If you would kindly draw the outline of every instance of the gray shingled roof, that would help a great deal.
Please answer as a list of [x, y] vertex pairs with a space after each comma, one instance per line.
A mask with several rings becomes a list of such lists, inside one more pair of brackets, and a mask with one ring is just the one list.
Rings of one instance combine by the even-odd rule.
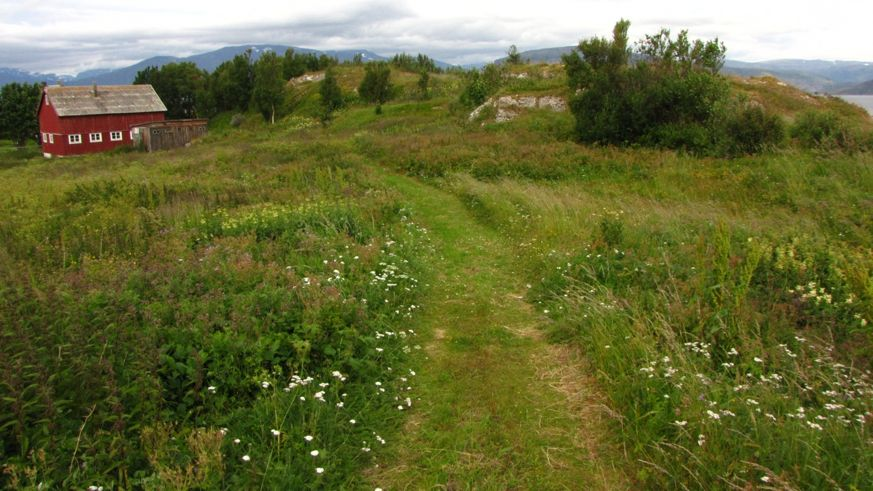
[[49, 101], [59, 116], [72, 116], [110, 114], [123, 114], [153, 112], [163, 112], [167, 109], [154, 90], [151, 85], [117, 85], [115, 86], [97, 86], [97, 95], [94, 96], [94, 86], [49, 86], [44, 89]]

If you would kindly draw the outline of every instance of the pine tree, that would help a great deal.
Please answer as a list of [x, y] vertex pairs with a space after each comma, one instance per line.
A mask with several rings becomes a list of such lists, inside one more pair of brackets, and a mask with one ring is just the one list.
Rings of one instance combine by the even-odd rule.
[[428, 97], [429, 82], [430, 78], [429, 74], [427, 70], [422, 70], [417, 84], [422, 99], [427, 99]]
[[328, 69], [325, 74], [325, 77], [320, 86], [321, 105], [323, 110], [322, 115], [322, 123], [326, 125], [332, 118], [333, 112], [339, 109], [343, 106], [343, 101], [341, 89], [337, 83], [335, 75], [332, 69]]
[[377, 114], [381, 114], [381, 105], [388, 100], [389, 100], [392, 88], [390, 81], [390, 75], [391, 71], [387, 62], [370, 62], [365, 65], [365, 75], [359, 87], [359, 94], [366, 102], [376, 103], [376, 110]]

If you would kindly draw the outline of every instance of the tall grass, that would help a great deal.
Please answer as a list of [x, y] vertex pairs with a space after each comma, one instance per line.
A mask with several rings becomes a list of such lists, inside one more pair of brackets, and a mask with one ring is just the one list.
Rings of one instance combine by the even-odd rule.
[[[398, 98], [377, 117], [370, 108], [349, 106], [326, 130], [315, 125], [318, 105], [316, 85], [289, 92], [296, 114], [269, 128], [250, 115], [236, 128], [225, 118], [192, 147], [154, 154], [114, 153], [43, 162], [34, 146], [20, 152], [0, 146], [0, 442], [0, 486], [12, 488], [350, 488], [360, 485], [358, 472], [399, 426], [401, 416], [414, 404], [414, 375], [406, 361], [416, 345], [408, 321], [419, 308], [420, 279], [428, 275], [427, 240], [412, 214], [371, 169], [375, 163], [421, 177], [453, 191], [475, 218], [504, 233], [530, 281], [529, 301], [554, 319], [551, 335], [584, 348], [616, 413], [616, 436], [635, 460], [638, 482], [652, 488], [867, 487], [873, 482], [869, 432], [873, 229], [870, 222], [873, 169], [871, 154], [793, 150], [733, 160], [700, 159], [681, 153], [636, 148], [584, 147], [570, 141], [571, 115], [532, 111], [507, 124], [471, 125], [456, 101], [463, 79], [453, 74], [434, 75], [427, 102], [417, 96], [417, 74], [397, 74]], [[805, 109], [830, 110], [857, 120], [858, 112], [830, 100], [802, 98], [769, 83], [741, 87], [751, 98], [792, 118]], [[565, 79], [547, 67], [517, 68], [498, 93], [561, 93]], [[340, 83], [347, 92], [361, 81], [359, 67], [339, 70]]]
[[412, 403], [413, 374], [403, 365], [414, 345], [415, 332], [405, 325], [416, 311], [425, 235], [394, 195], [371, 178], [357, 156], [343, 143], [262, 141], [240, 129], [233, 138], [183, 151], [149, 155], [102, 155], [53, 161], [31, 161], [0, 176], [5, 197], [0, 206], [0, 431], [1, 486], [12, 488], [65, 488], [232, 489], [264, 487], [290, 489], [354, 486], [360, 469], [397, 429], [399, 418]]
[[549, 331], [554, 340], [577, 344], [585, 350], [618, 417], [614, 422], [618, 437], [636, 461], [637, 480], [645, 487], [722, 489], [772, 486], [806, 489], [867, 487], [872, 480], [869, 424], [873, 402], [870, 372], [873, 261], [869, 252], [873, 229], [855, 210], [867, 208], [865, 197], [873, 189], [869, 156], [832, 156], [825, 163], [815, 154], [795, 153], [725, 162], [704, 162], [668, 153], [658, 158], [627, 150], [627, 157], [638, 156], [643, 178], [630, 166], [606, 176], [591, 168], [587, 178], [549, 182], [503, 179], [485, 182], [458, 175], [445, 181], [477, 219], [503, 232], [516, 245], [530, 278], [529, 300], [554, 321]]

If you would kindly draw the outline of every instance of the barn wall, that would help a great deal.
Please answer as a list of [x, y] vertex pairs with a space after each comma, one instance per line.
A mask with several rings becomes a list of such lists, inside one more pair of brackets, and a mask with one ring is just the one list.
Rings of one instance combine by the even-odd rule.
[[[38, 114], [40, 133], [40, 142], [43, 152], [56, 155], [63, 151], [64, 146], [62, 144], [65, 138], [58, 138], [62, 131], [62, 129], [59, 118], [56, 112], [52, 106], [46, 104], [46, 96], [43, 92]], [[50, 133], [54, 135], [54, 143], [42, 143], [42, 133]]]
[[[139, 114], [124, 114], [77, 116], [59, 118], [63, 134], [62, 143], [64, 147], [64, 155], [70, 155], [104, 151], [112, 149], [122, 145], [128, 145], [132, 143], [129, 132], [131, 126], [148, 122], [164, 121], [164, 113], [141, 113]], [[68, 144], [67, 134], [82, 134], [82, 144]], [[89, 134], [93, 132], [101, 132], [103, 136], [103, 141], [99, 143], [89, 143]], [[110, 131], [122, 131], [122, 141], [112, 142], [109, 135]]]
[[[166, 120], [163, 112], [146, 113], [97, 115], [59, 117], [52, 106], [46, 103], [46, 96], [43, 94], [39, 112], [40, 132], [54, 134], [54, 144], [42, 142], [43, 152], [58, 156], [82, 154], [109, 150], [122, 145], [128, 145], [132, 143], [129, 132], [132, 125]], [[68, 134], [82, 134], [82, 144], [68, 144]], [[90, 143], [89, 136], [93, 131], [102, 133], [102, 143]], [[114, 142], [110, 140], [110, 131], [122, 131], [122, 140]]]

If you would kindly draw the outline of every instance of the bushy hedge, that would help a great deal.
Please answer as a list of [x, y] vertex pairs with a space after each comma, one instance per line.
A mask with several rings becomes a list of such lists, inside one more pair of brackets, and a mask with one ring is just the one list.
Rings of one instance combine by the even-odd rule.
[[801, 114], [791, 128], [791, 136], [801, 147], [822, 150], [840, 150], [849, 152], [873, 148], [873, 136], [864, 133], [859, 129], [853, 126], [835, 113], [826, 111], [808, 111]]
[[760, 105], [741, 105], [730, 111], [726, 111], [726, 116], [723, 122], [723, 137], [721, 149], [722, 153], [730, 155], [755, 154], [778, 146], [784, 141], [786, 133], [786, 127], [780, 116], [766, 112]]
[[629, 48], [627, 33], [630, 23], [621, 20], [615, 27], [612, 40], [594, 38], [581, 41], [579, 50], [564, 57], [570, 88], [575, 94], [570, 105], [576, 120], [576, 137], [583, 142], [622, 145], [640, 144], [648, 146], [688, 150], [700, 154], [732, 155], [758, 152], [782, 142], [784, 131], [780, 120], [759, 107], [748, 107], [731, 99], [728, 82], [717, 73], [724, 61], [725, 47], [716, 40], [689, 42], [685, 30], [674, 40], [666, 29], [639, 42], [635, 53]]
[[478, 70], [472, 70], [466, 74], [466, 84], [460, 98], [460, 102], [467, 107], [475, 107], [482, 104], [499, 89], [503, 82], [506, 70], [505, 66], [500, 66], [493, 64], [488, 64], [481, 72]]

